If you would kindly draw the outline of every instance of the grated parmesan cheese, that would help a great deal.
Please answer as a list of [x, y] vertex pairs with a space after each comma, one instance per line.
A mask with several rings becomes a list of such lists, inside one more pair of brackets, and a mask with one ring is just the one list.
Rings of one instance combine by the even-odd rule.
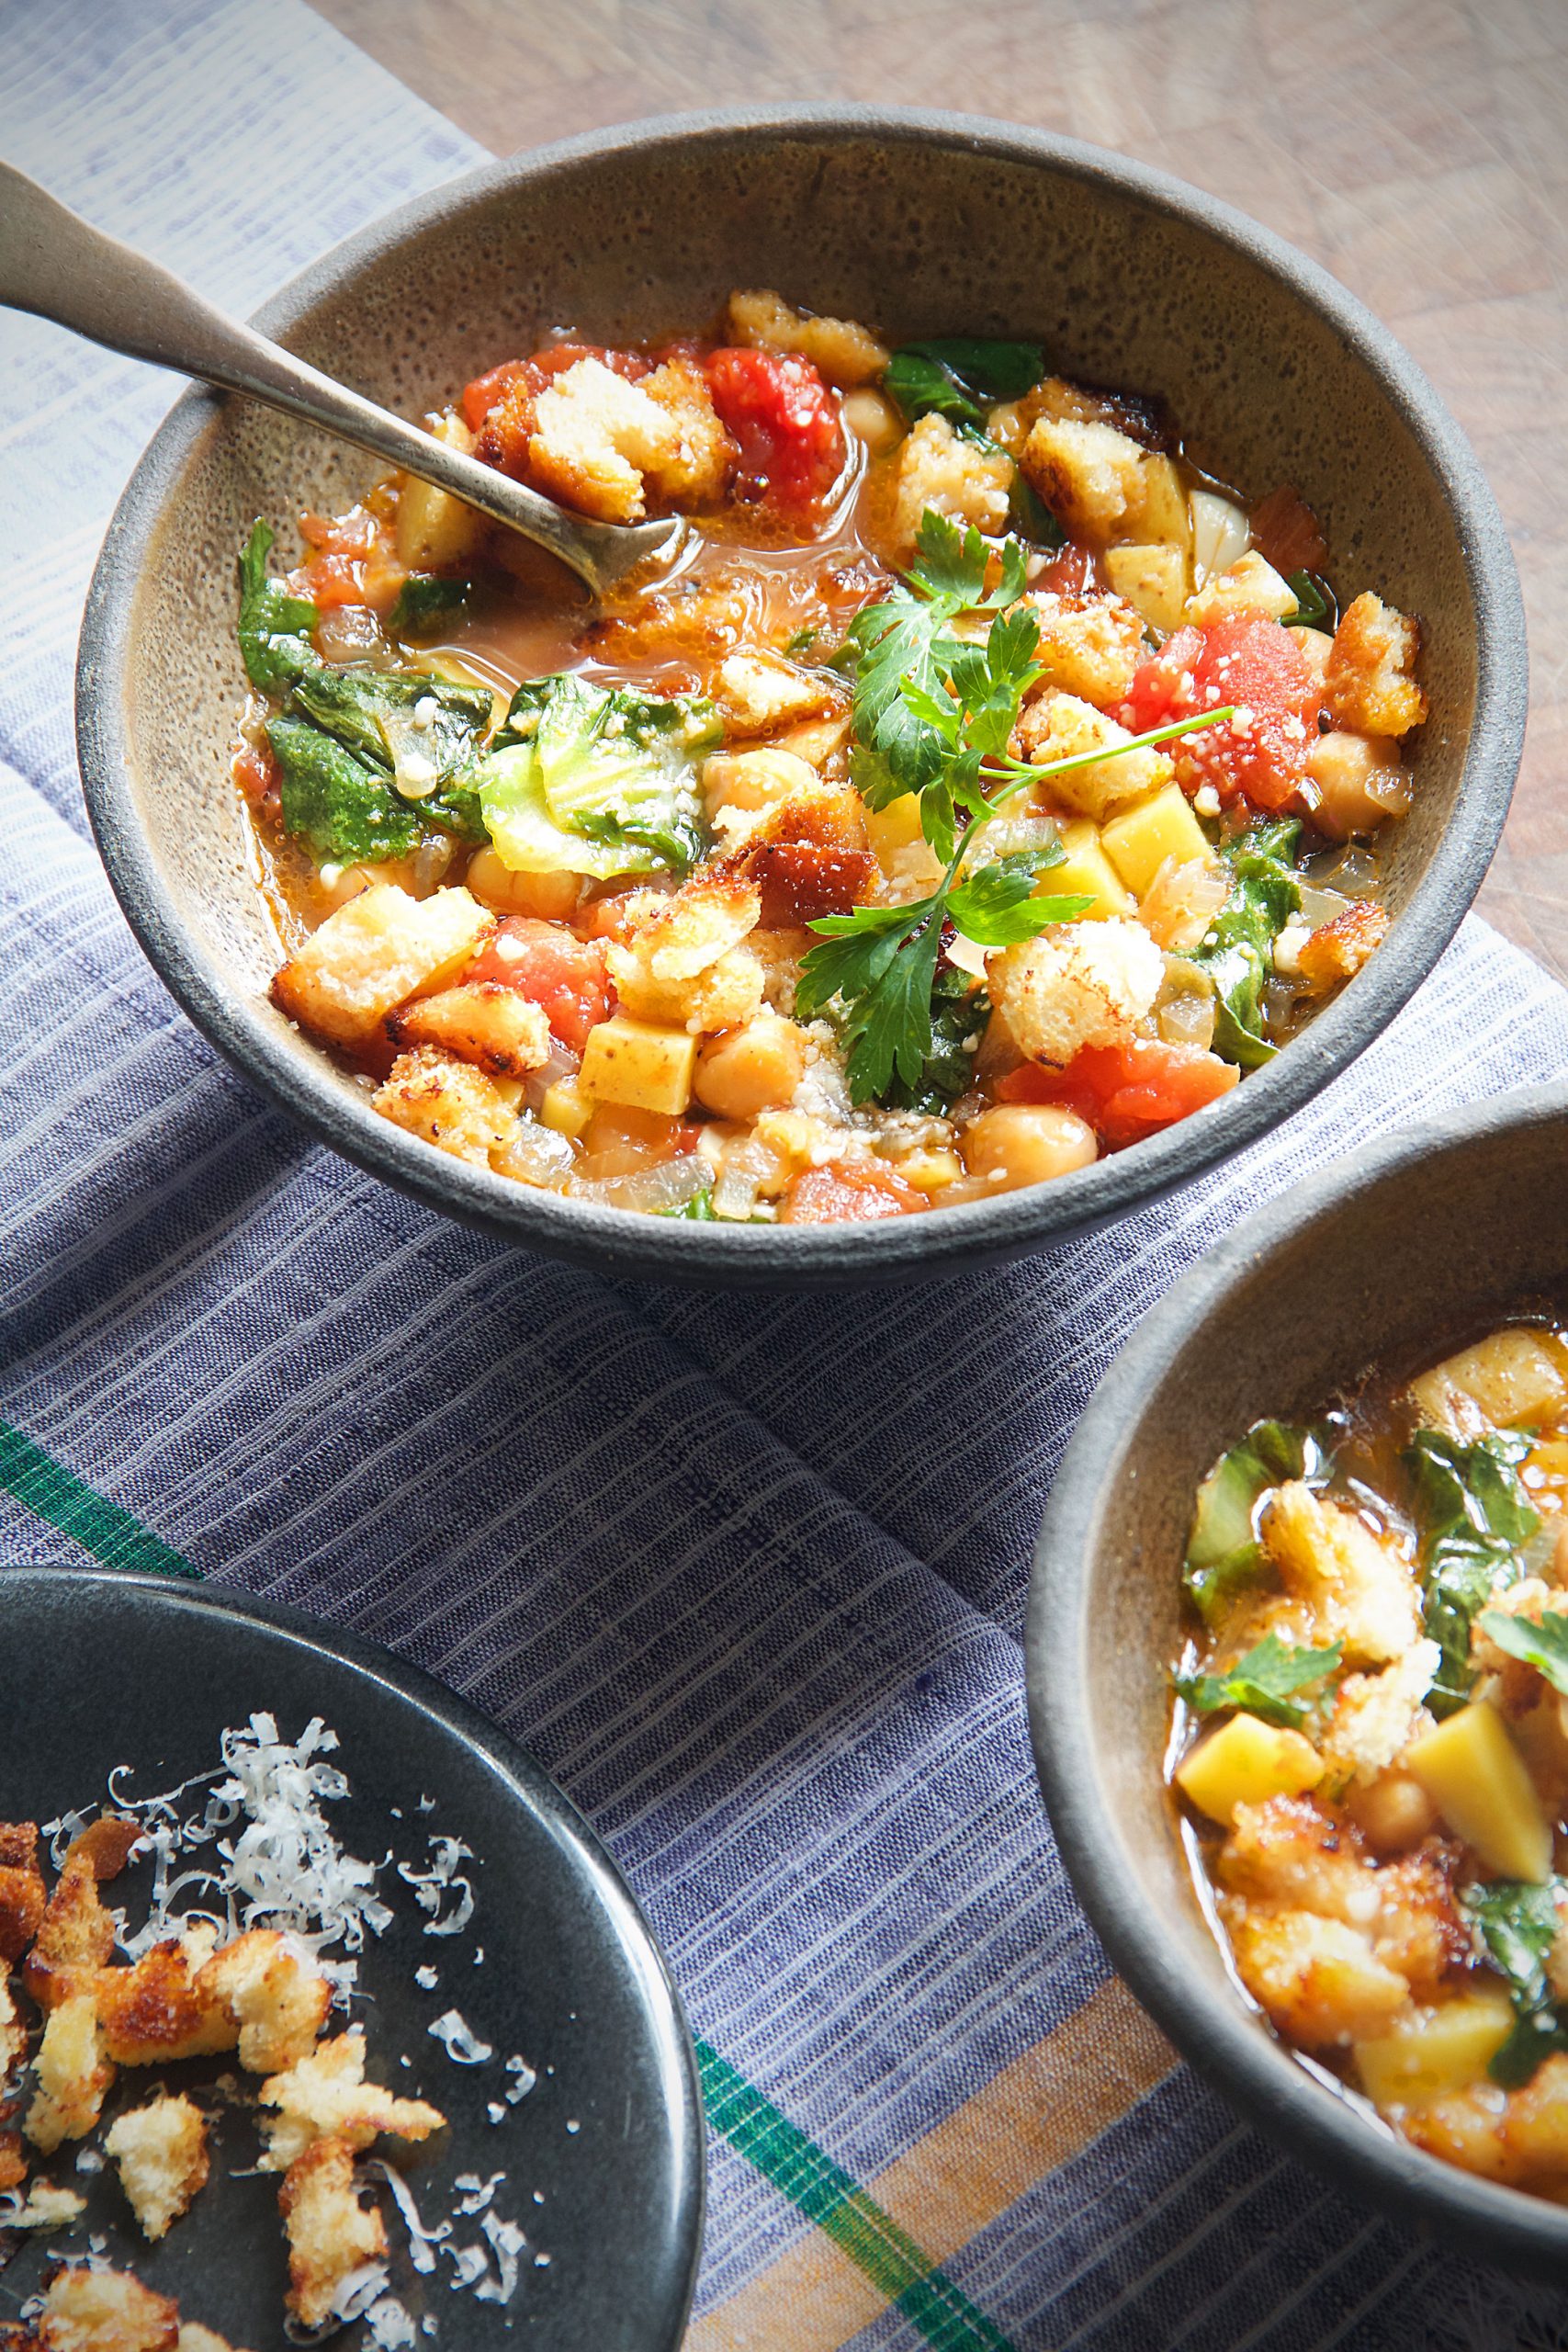
[[[398, 1873], [412, 1889], [420, 1906], [429, 1915], [423, 1930], [426, 1935], [446, 1937], [460, 1933], [473, 1917], [475, 1900], [471, 1882], [456, 1868], [460, 1860], [474, 1860], [472, 1849], [457, 1838], [434, 1835], [427, 1841], [431, 1850], [431, 1867], [421, 1872], [408, 1863], [399, 1863]], [[443, 1915], [443, 1900], [449, 1892], [456, 1892], [456, 1902], [451, 1909]]]
[[441, 2042], [454, 2062], [464, 2064], [483, 2064], [494, 2057], [493, 2047], [477, 2037], [457, 2009], [452, 2007], [429, 2025], [428, 2033]]

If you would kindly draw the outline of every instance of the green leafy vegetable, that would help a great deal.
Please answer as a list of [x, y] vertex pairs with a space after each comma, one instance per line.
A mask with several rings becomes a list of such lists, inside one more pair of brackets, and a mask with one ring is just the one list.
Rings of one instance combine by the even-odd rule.
[[1287, 575], [1287, 583], [1296, 594], [1297, 602], [1295, 609], [1284, 616], [1282, 625], [1288, 628], [1300, 626], [1332, 631], [1335, 625], [1336, 605], [1332, 592], [1317, 576], [1303, 569]]
[[518, 689], [479, 775], [482, 812], [502, 858], [519, 871], [563, 869], [603, 878], [664, 866], [685, 867], [704, 853], [707, 839], [696, 779], [696, 762], [721, 736], [712, 704], [696, 697], [653, 700], [626, 688], [605, 689], [570, 673], [529, 682]]
[[310, 722], [282, 716], [267, 721], [266, 733], [278, 765], [281, 816], [287, 831], [302, 841], [318, 863], [374, 863], [408, 854], [427, 837], [416, 809], [393, 792], [388, 775]]
[[280, 581], [266, 574], [266, 560], [276, 535], [259, 517], [254, 523], [239, 560], [241, 589], [238, 636], [244, 666], [251, 684], [263, 693], [280, 694], [320, 659], [308, 640], [319, 624], [320, 614], [313, 601], [290, 594]]
[[1540, 1525], [1516, 1473], [1531, 1448], [1529, 1437], [1512, 1431], [1495, 1431], [1469, 1443], [1430, 1429], [1416, 1430], [1403, 1457], [1412, 1481], [1414, 1512], [1421, 1531], [1425, 1633], [1439, 1645], [1442, 1660], [1426, 1702], [1435, 1715], [1445, 1716], [1464, 1704], [1474, 1679], [1469, 1656], [1472, 1623], [1498, 1588], [1517, 1581], [1522, 1570], [1517, 1552]]
[[1568, 2049], [1568, 2025], [1551, 1993], [1546, 1964], [1559, 1928], [1558, 1896], [1565, 1883], [1556, 1878], [1545, 1883], [1495, 1881], [1465, 1888], [1459, 1898], [1491, 1962], [1507, 1980], [1516, 2012], [1516, 2027], [1490, 2063], [1489, 2074], [1504, 2088], [1517, 2089], [1529, 2081], [1543, 2059], [1553, 2051]]
[[488, 838], [478, 798], [477, 763], [481, 741], [492, 719], [492, 701], [489, 690], [425, 675], [321, 664], [296, 681], [287, 716], [304, 716], [365, 762], [389, 773], [391, 783], [430, 831], [446, 831], [476, 843]]
[[931, 991], [931, 1043], [918, 1083], [908, 1087], [896, 1078], [886, 1091], [891, 1106], [934, 1116], [944, 1115], [968, 1086], [974, 1060], [991, 1007], [984, 988], [962, 969], [939, 958]]
[[1247, 1070], [1271, 1060], [1277, 1049], [1262, 1034], [1262, 990], [1271, 971], [1273, 942], [1301, 905], [1301, 880], [1291, 862], [1301, 829], [1297, 820], [1267, 820], [1254, 825], [1224, 852], [1232, 869], [1232, 891], [1190, 958], [1206, 971], [1214, 989], [1218, 1007], [1213, 1050]]
[[655, 1216], [687, 1221], [717, 1221], [713, 1203], [712, 1190], [710, 1185], [678, 1206], [671, 1206], [653, 1211]]
[[1224, 1709], [1243, 1710], [1274, 1724], [1299, 1729], [1307, 1717], [1308, 1705], [1294, 1695], [1324, 1681], [1339, 1666], [1343, 1646], [1338, 1642], [1326, 1648], [1292, 1647], [1270, 1633], [1223, 1675], [1204, 1674], [1174, 1678], [1175, 1691], [1190, 1707], [1203, 1714]]
[[795, 657], [807, 652], [820, 633], [818, 626], [803, 626], [794, 632], [784, 643], [783, 650], [786, 656]]
[[465, 611], [473, 600], [476, 583], [470, 580], [415, 571], [407, 575], [389, 616], [389, 626], [396, 635], [417, 641], [436, 635], [445, 625]]
[[1479, 1621], [1482, 1629], [1495, 1645], [1509, 1655], [1535, 1668], [1560, 1694], [1568, 1695], [1568, 1615], [1544, 1611], [1539, 1622], [1495, 1610], [1482, 1612]]
[[1042, 380], [1045, 371], [1044, 353], [1038, 344], [959, 337], [923, 341], [904, 346], [893, 355], [883, 379], [883, 386], [911, 423], [932, 410], [975, 426], [985, 424], [983, 405], [1020, 399]]
[[1266, 1419], [1253, 1426], [1242, 1442], [1223, 1457], [1199, 1488], [1184, 1571], [1186, 1586], [1205, 1623], [1214, 1623], [1237, 1591], [1254, 1579], [1263, 1564], [1263, 1549], [1257, 1527], [1258, 1505], [1271, 1489], [1290, 1480], [1320, 1476], [1327, 1465], [1322, 1449], [1307, 1429]]

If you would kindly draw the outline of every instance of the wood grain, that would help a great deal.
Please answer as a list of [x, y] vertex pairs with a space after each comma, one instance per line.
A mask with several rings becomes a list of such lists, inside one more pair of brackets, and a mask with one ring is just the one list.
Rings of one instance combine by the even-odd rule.
[[1316, 256], [1395, 328], [1471, 435], [1503, 508], [1517, 558], [1531, 638], [1533, 692], [1524, 764], [1506, 834], [1478, 904], [1495, 925], [1568, 981], [1568, 663], [1562, 650], [1568, 629], [1568, 12], [1558, 0], [316, 0], [323, 15], [423, 97], [498, 153], [647, 114], [721, 104], [835, 98], [962, 107], [1089, 139], [1157, 164], [1244, 209]]

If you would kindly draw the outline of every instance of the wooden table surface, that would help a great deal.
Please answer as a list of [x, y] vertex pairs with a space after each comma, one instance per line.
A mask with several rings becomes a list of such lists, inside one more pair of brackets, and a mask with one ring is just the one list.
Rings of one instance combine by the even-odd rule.
[[1250, 212], [1323, 263], [1393, 326], [1435, 382], [1475, 445], [1511, 532], [1530, 628], [1533, 684], [1525, 760], [1506, 836], [1478, 906], [1496, 926], [1568, 981], [1568, 0], [315, 0], [322, 14], [423, 96], [498, 153], [644, 115], [725, 104], [840, 99], [959, 107], [1082, 137], [1164, 168]]

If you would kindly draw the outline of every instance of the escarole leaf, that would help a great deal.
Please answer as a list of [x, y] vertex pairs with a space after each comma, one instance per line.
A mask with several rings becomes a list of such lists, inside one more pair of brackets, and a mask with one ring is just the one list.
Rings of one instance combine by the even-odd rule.
[[1469, 1443], [1429, 1428], [1416, 1431], [1403, 1457], [1412, 1482], [1413, 1510], [1420, 1533], [1420, 1562], [1424, 1583], [1424, 1625], [1442, 1655], [1427, 1702], [1434, 1714], [1443, 1717], [1465, 1703], [1475, 1677], [1470, 1662], [1471, 1627], [1495, 1590], [1517, 1581], [1522, 1570], [1517, 1552], [1540, 1525], [1517, 1474], [1532, 1443], [1528, 1435], [1496, 1430]]
[[1224, 1709], [1242, 1710], [1280, 1726], [1299, 1729], [1307, 1718], [1308, 1705], [1296, 1694], [1320, 1684], [1338, 1668], [1343, 1647], [1338, 1642], [1324, 1649], [1291, 1646], [1270, 1633], [1224, 1673], [1173, 1677], [1176, 1694], [1198, 1713], [1206, 1713]]
[[446, 831], [475, 843], [487, 838], [475, 783], [479, 745], [491, 722], [494, 707], [489, 689], [424, 675], [321, 664], [297, 680], [287, 713], [292, 718], [302, 716], [372, 767], [386, 774], [392, 790], [430, 831]]
[[1462, 1889], [1458, 1898], [1483, 1953], [1507, 1981], [1516, 2013], [1515, 2027], [1487, 2068], [1493, 2079], [1507, 2090], [1523, 2086], [1548, 2053], [1568, 2048], [1568, 2024], [1553, 1996], [1546, 1966], [1560, 1927], [1559, 1897], [1564, 1891], [1564, 1882], [1555, 1878], [1544, 1883], [1494, 1881]]
[[279, 695], [320, 658], [308, 641], [319, 624], [320, 614], [313, 601], [290, 594], [281, 581], [268, 575], [265, 562], [276, 535], [258, 517], [239, 559], [240, 605], [237, 632], [244, 667], [251, 684], [262, 693]]
[[467, 610], [475, 596], [475, 582], [470, 579], [414, 571], [407, 575], [389, 616], [390, 629], [397, 635], [417, 642], [435, 636], [446, 624]]
[[1281, 1484], [1297, 1479], [1320, 1480], [1329, 1465], [1324, 1450], [1309, 1429], [1266, 1419], [1254, 1425], [1241, 1442], [1224, 1455], [1199, 1487], [1184, 1571], [1184, 1583], [1205, 1623], [1215, 1623], [1235, 1594], [1256, 1577], [1263, 1565], [1263, 1548], [1258, 1530], [1259, 1506], [1269, 1493]]
[[1297, 820], [1258, 822], [1224, 853], [1232, 870], [1231, 892], [1190, 958], [1207, 973], [1215, 991], [1217, 1017], [1213, 1050], [1247, 1070], [1271, 1061], [1277, 1049], [1262, 1033], [1262, 990], [1272, 968], [1273, 942], [1301, 906], [1300, 878], [1292, 863], [1300, 831]]
[[1036, 343], [956, 337], [927, 340], [902, 346], [893, 356], [883, 377], [883, 387], [911, 423], [933, 410], [956, 422], [979, 426], [985, 423], [985, 404], [1014, 401], [1041, 382], [1046, 369], [1043, 347]]
[[567, 870], [602, 878], [666, 867], [683, 868], [704, 854], [708, 842], [697, 780], [697, 762], [722, 735], [712, 704], [695, 696], [656, 700], [625, 688], [606, 689], [570, 673], [527, 682], [516, 692], [494, 747], [479, 768], [481, 808], [497, 853], [515, 871]]
[[278, 767], [280, 811], [286, 831], [302, 842], [317, 863], [377, 863], [408, 854], [428, 836], [417, 812], [392, 791], [387, 775], [317, 727], [302, 719], [279, 717], [267, 721], [266, 733]]

